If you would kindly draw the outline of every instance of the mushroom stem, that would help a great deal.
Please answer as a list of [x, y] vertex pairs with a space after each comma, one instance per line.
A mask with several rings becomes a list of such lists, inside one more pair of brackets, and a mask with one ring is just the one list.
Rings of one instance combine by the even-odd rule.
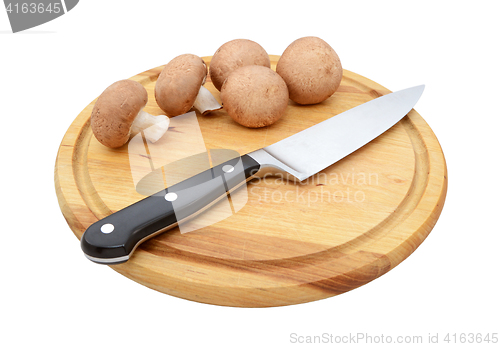
[[132, 124], [130, 136], [132, 137], [143, 130], [145, 138], [152, 143], [154, 143], [160, 139], [165, 133], [168, 129], [170, 120], [167, 116], [164, 115], [154, 116], [142, 110], [141, 110], [136, 117]]
[[203, 115], [216, 110], [222, 109], [222, 107], [215, 98], [210, 92], [210, 91], [203, 86], [200, 86], [199, 92], [193, 105], [193, 107], [199, 111]]

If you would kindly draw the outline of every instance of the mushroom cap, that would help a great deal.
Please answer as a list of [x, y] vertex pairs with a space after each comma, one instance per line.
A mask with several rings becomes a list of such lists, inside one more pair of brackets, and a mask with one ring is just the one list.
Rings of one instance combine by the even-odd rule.
[[147, 102], [148, 98], [147, 92], [143, 85], [135, 81], [129, 80], [120, 80], [108, 86], [98, 98], [93, 108], [91, 115], [91, 126], [96, 139], [105, 146], [112, 148], [122, 147], [129, 139], [131, 126], [138, 113], [143, 109]]
[[205, 81], [207, 74], [207, 68], [205, 62], [198, 56], [191, 54], [183, 54], [174, 58], [164, 67], [157, 80], [155, 87], [155, 96], [158, 106], [169, 116], [176, 116], [188, 112], [192, 107], [199, 92], [200, 88]]
[[339, 57], [330, 45], [323, 40], [317, 37], [304, 37], [296, 40], [289, 45], [280, 58], [277, 64], [276, 71], [285, 81], [289, 90], [290, 98], [297, 103], [302, 104], [313, 104], [321, 102], [332, 96], [338, 88], [341, 82], [343, 71]]
[[270, 68], [270, 59], [267, 53], [262, 46], [255, 42], [247, 39], [235, 39], [224, 44], [216, 51], [211, 60], [209, 72], [211, 80], [215, 87], [220, 91], [225, 80], [229, 75], [233, 71], [240, 67], [248, 65], [258, 65]]
[[287, 107], [289, 99], [289, 95], [285, 82], [276, 72], [269, 68], [257, 65], [248, 65], [237, 69], [230, 74], [223, 84], [220, 95], [222, 100], [223, 106], [227, 113], [238, 123], [247, 127], [254, 128], [267, 126], [272, 124], [282, 117]]

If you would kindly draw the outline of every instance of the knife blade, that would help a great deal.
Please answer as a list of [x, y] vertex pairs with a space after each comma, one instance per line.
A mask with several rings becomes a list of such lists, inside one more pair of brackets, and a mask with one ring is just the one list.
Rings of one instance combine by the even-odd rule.
[[392, 127], [406, 115], [418, 101], [424, 90], [424, 84], [382, 96], [346, 111], [271, 145], [223, 163], [145, 198], [94, 223], [86, 229], [81, 239], [81, 247], [86, 257], [96, 263], [112, 265], [127, 262], [139, 244], [196, 216], [254, 177], [265, 175], [270, 172], [285, 174], [287, 178], [302, 181], [328, 167], [371, 141]]

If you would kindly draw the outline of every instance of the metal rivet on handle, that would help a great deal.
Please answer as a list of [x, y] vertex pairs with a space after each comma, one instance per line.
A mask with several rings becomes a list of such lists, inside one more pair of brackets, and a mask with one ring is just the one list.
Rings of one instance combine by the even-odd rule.
[[176, 200], [178, 196], [177, 195], [176, 193], [170, 192], [172, 193], [167, 193], [165, 196], [165, 200], [166, 200], [171, 202]]
[[222, 168], [222, 169], [225, 173], [229, 173], [233, 171], [234, 171], [234, 167], [231, 165], [224, 165]]
[[102, 225], [100, 229], [102, 233], [108, 234], [114, 231], [114, 225], [109, 223], [106, 224]]

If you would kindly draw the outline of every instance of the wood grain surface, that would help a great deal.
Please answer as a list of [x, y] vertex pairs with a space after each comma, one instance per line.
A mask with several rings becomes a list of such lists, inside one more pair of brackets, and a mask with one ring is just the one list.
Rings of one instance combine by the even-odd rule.
[[[423, 241], [436, 223], [443, 206], [447, 189], [446, 166], [443, 154], [435, 135], [421, 116], [414, 109], [405, 118], [388, 131], [359, 150], [304, 182], [296, 183], [277, 177], [253, 180], [237, 192], [245, 203], [224, 219], [200, 229], [182, 234], [178, 227], [141, 244], [127, 263], [112, 266], [117, 272], [143, 285], [173, 296], [210, 304], [247, 307], [261, 307], [287, 305], [312, 301], [343, 293], [367, 283], [386, 273], [410, 255]], [[55, 185], [60, 208], [72, 231], [79, 240], [86, 228], [98, 220], [145, 197], [136, 190], [137, 172], [145, 174], [161, 167], [161, 159], [135, 153], [131, 146], [126, 145], [118, 149], [105, 148], [95, 138], [90, 127], [90, 115], [95, 99], [76, 118], [65, 135], [58, 151], [55, 169]], [[345, 71], [340, 88], [332, 97], [317, 105], [302, 106], [290, 101], [285, 116], [272, 126], [259, 129], [249, 129], [237, 124], [222, 110], [205, 116], [195, 115], [207, 150], [228, 149], [244, 154], [276, 142], [353, 107], [390, 92], [375, 82], [349, 71]], [[161, 66], [131, 77], [146, 87], [150, 98], [145, 110], [154, 115], [162, 114], [154, 99], [155, 82], [163, 67]], [[182, 129], [173, 128], [165, 137], [170, 137], [167, 154], [181, 158], [187, 154], [182, 143]], [[220, 102], [219, 93], [208, 80], [206, 86]], [[273, 70], [280, 56], [270, 56]], [[236, 195], [231, 197], [233, 204], [238, 200]], [[210, 57], [205, 57], [206, 64], [210, 65]]]

